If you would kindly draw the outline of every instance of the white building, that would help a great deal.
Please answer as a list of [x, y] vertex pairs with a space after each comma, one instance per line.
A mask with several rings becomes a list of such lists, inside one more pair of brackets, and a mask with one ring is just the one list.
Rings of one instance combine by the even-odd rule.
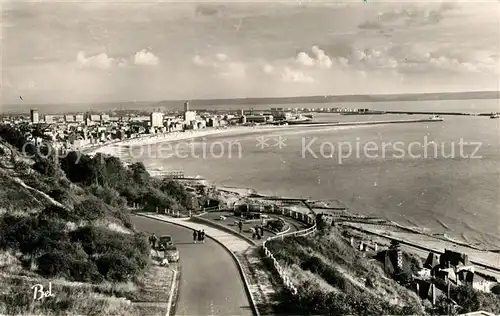
[[157, 112], [152, 112], [150, 118], [151, 127], [162, 127], [163, 125], [163, 113]]

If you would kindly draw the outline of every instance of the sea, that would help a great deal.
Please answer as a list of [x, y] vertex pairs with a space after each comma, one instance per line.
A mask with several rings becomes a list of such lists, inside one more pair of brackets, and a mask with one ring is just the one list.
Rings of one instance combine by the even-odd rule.
[[[490, 249], [500, 249], [500, 119], [491, 119], [487, 116], [443, 116], [444, 121], [397, 124], [334, 127], [330, 126], [304, 127], [295, 126], [279, 127], [265, 131], [257, 129], [237, 134], [218, 134], [175, 143], [148, 145], [147, 149], [137, 147], [130, 151], [130, 159], [142, 161], [149, 169], [161, 172], [182, 171], [191, 176], [201, 175], [218, 185], [253, 189], [264, 194], [335, 201], [353, 212], [381, 217], [408, 226], [426, 228], [464, 242], [481, 245]], [[382, 110], [460, 112], [500, 112], [500, 100], [461, 100], [457, 101], [428, 101], [328, 104], [294, 104], [293, 107], [344, 107]], [[313, 120], [322, 122], [379, 121], [384, 120], [429, 118], [429, 115], [373, 115], [355, 116], [317, 113]], [[278, 105], [270, 105], [262, 108], [281, 107]]]

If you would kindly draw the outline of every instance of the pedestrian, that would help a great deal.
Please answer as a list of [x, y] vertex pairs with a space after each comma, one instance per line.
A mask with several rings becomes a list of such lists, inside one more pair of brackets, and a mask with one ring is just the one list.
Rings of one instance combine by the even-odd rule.
[[238, 223], [239, 231], [240, 235], [242, 232], [243, 225], [242, 221], [239, 221]]
[[205, 233], [203, 229], [201, 232], [201, 235], [202, 243], [205, 243]]
[[157, 236], [156, 236], [154, 232], [150, 238], [150, 243], [152, 247], [152, 249], [156, 249], [156, 243], [158, 240]]
[[195, 229], [193, 232], [193, 243], [196, 243], [197, 239], [197, 232]]
[[260, 229], [260, 234], [263, 238], [264, 234], [264, 228], [261, 224]]
[[198, 241], [202, 242], [202, 233], [200, 229], [197, 233], [198, 237]]
[[251, 229], [252, 231], [252, 239], [255, 239], [256, 235], [256, 233], [255, 229]]

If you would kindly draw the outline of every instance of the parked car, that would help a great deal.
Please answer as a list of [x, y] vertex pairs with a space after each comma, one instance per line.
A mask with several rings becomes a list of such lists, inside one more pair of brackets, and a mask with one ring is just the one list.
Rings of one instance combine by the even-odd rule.
[[172, 239], [170, 235], [162, 235], [159, 240], [159, 245], [158, 243], [159, 250], [164, 250], [168, 248], [166, 247], [173, 244]]
[[169, 262], [177, 262], [179, 259], [179, 252], [176, 246], [172, 244], [166, 246], [165, 255]]

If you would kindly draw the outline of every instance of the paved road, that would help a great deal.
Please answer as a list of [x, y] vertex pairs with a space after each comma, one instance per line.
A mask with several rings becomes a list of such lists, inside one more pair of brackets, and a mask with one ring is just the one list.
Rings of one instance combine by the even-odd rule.
[[244, 285], [234, 260], [224, 248], [208, 237], [205, 244], [192, 244], [192, 230], [163, 222], [139, 216], [131, 216], [132, 221], [136, 228], [147, 233], [154, 233], [158, 236], [167, 234], [171, 236], [179, 250], [181, 263], [181, 277], [176, 315], [252, 315], [250, 303], [245, 291]]

